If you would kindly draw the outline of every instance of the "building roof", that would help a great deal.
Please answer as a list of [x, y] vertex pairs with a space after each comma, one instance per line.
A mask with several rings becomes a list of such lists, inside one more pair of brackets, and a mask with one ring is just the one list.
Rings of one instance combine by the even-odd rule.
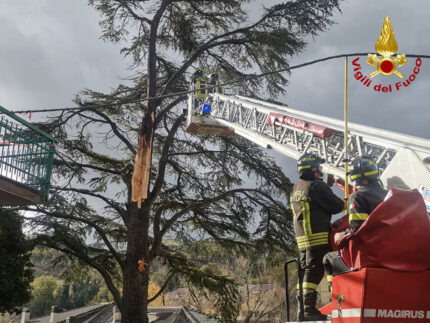
[[195, 320], [190, 322], [209, 323], [216, 323], [221, 322], [216, 319], [198, 311], [197, 310], [184, 307], [185, 313], [189, 319], [193, 320]]
[[219, 323], [219, 321], [207, 315], [196, 310], [185, 307], [148, 307], [148, 312], [149, 322], [154, 323]]
[[[95, 305], [87, 306], [71, 310], [63, 311], [55, 313], [54, 319], [53, 323], [65, 322], [68, 317], [88, 316], [88, 320], [89, 319], [107, 308], [108, 307], [113, 305], [109, 303], [103, 303]], [[34, 318], [30, 318], [30, 323], [50, 323], [50, 315], [46, 315], [48, 316], [43, 316]], [[112, 309], [111, 312], [112, 314]]]

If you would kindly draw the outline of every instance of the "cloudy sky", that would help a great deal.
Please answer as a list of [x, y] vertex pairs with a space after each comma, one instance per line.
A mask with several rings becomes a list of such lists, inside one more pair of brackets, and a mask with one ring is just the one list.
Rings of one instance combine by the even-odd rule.
[[[386, 14], [390, 18], [398, 45], [398, 53], [430, 55], [430, 26], [428, 22], [430, 18], [430, 1], [420, 0], [398, 1], [373, 1], [365, 0], [355, 1], [351, 0], [342, 4], [342, 13], [336, 17], [337, 24], [311, 42], [303, 54], [293, 60], [292, 64], [337, 54], [363, 52], [375, 52], [375, 43], [379, 37]], [[430, 139], [430, 107], [428, 103], [430, 98], [430, 60], [426, 58], [415, 81], [408, 87], [392, 93], [378, 93], [365, 87], [354, 79], [350, 64], [349, 100], [350, 120], [358, 123]], [[344, 63], [343, 58], [310, 66], [293, 73], [286, 102], [292, 107], [337, 118], [343, 118], [343, 95]], [[393, 75], [388, 77], [376, 76], [371, 82], [376, 83], [394, 84], [401, 79]], [[406, 65], [399, 69], [408, 77], [411, 73], [416, 60], [411, 58]], [[365, 57], [361, 57], [359, 61], [366, 74], [371, 72], [372, 68], [365, 63]]]
[[126, 64], [119, 53], [119, 48], [100, 40], [99, 15], [92, 7], [88, 7], [86, 0], [0, 0], [0, 69], [1, 73], [0, 82], [0, 104], [11, 110], [18, 108], [61, 107], [71, 105], [75, 95], [84, 88], [89, 88], [97, 90], [106, 90], [118, 84], [120, 80], [130, 74], [126, 69]]
[[[83, 0], [0, 0], [0, 105], [12, 110], [27, 108], [48, 108], [70, 106], [75, 95], [83, 88], [106, 91], [128, 76], [127, 64], [120, 55], [118, 47], [100, 40], [99, 14]], [[336, 24], [327, 31], [312, 39], [304, 52], [291, 60], [291, 65], [323, 57], [342, 53], [365, 52], [374, 52], [375, 43], [380, 34], [385, 15], [389, 15], [399, 48], [398, 53], [415, 54], [430, 54], [430, 1], [424, 0], [392, 1], [351, 0], [341, 3], [342, 12], [336, 15]], [[430, 139], [430, 111], [428, 102], [430, 97], [430, 59], [423, 61], [419, 75], [409, 87], [393, 93], [377, 93], [356, 81], [350, 72], [350, 121]], [[341, 119], [343, 115], [343, 95], [344, 63], [342, 58], [293, 71], [287, 95], [279, 99], [293, 108]], [[374, 82], [389, 83], [393, 84], [399, 80], [394, 76], [381, 78], [377, 76]], [[415, 59], [411, 59], [401, 70], [406, 76], [412, 72]], [[366, 72], [371, 72], [371, 67], [366, 65], [362, 56], [359, 61]], [[255, 8], [275, 0], [265, 1], [255, 1]], [[43, 117], [34, 115], [33, 119]]]

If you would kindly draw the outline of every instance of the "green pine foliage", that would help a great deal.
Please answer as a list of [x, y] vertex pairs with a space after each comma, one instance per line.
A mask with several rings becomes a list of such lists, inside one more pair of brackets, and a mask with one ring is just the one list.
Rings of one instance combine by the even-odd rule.
[[[162, 0], [154, 1], [89, 0], [90, 4], [101, 14], [102, 39], [122, 45], [122, 53], [131, 63], [132, 78], [116, 86], [109, 94], [84, 89], [75, 100], [82, 110], [65, 112], [50, 119], [46, 126], [56, 138], [58, 149], [70, 157], [73, 169], [67, 168], [61, 160], [55, 162], [53, 191], [48, 205], [38, 208], [27, 208], [39, 214], [30, 221], [38, 228], [36, 242], [62, 252], [85, 268], [91, 267], [100, 273], [121, 311], [123, 322], [147, 322], [148, 288], [151, 265], [160, 258], [169, 267], [167, 278], [180, 276], [183, 280], [201, 290], [219, 295], [214, 303], [223, 322], [233, 322], [238, 314], [237, 306], [239, 295], [236, 282], [232, 278], [202, 269], [200, 263], [175, 245], [167, 242], [174, 240], [177, 245], [191, 244], [209, 238], [233, 257], [246, 256], [252, 250], [270, 252], [291, 251], [294, 247], [291, 211], [287, 203], [292, 185], [272, 158], [268, 157], [261, 148], [237, 136], [222, 138], [189, 134], [185, 133], [184, 114], [186, 95], [136, 102], [147, 95], [165, 95], [187, 90], [190, 74], [199, 66], [207, 73], [217, 72], [222, 80], [229, 81], [287, 67], [290, 57], [300, 53], [305, 46], [307, 37], [316, 35], [331, 26], [333, 14], [339, 7], [340, 0], [309, 0], [279, 1], [265, 8], [266, 2], [245, 0], [181, 1]], [[148, 197], [139, 209], [131, 200], [131, 182], [138, 138], [149, 137], [153, 130], [151, 178]], [[268, 76], [239, 83], [232, 88], [239, 94], [256, 96], [267, 92], [273, 97], [286, 91], [288, 73], [276, 73]], [[137, 271], [139, 259], [148, 264], [142, 272]], [[260, 5], [260, 10], [251, 12], [249, 3]], [[96, 109], [93, 105], [104, 105], [110, 106]], [[151, 112], [156, 112], [152, 122]]]
[[19, 214], [11, 210], [5, 209], [0, 209], [0, 301], [0, 313], [12, 311], [18, 307], [23, 305], [30, 300], [31, 290], [30, 284], [33, 279], [33, 272], [30, 260], [30, 253], [33, 245], [26, 239], [22, 231], [22, 220]]

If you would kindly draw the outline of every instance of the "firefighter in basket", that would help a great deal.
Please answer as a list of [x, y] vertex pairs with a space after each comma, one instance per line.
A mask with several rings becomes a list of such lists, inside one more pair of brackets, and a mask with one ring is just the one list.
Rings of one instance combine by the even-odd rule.
[[192, 90], [196, 90], [196, 92], [194, 92], [194, 109], [193, 114], [197, 114], [197, 116], [200, 112], [200, 109], [204, 101], [208, 94], [208, 81], [203, 72], [201, 69], [197, 69], [192, 76], [191, 81], [191, 88]]
[[[351, 231], [356, 232], [373, 211], [385, 198], [388, 192], [381, 185], [379, 177], [379, 171], [375, 162], [371, 159], [367, 157], [359, 157], [352, 162], [351, 169], [349, 174], [351, 181], [355, 182], [357, 189], [348, 199], [348, 218], [350, 226], [350, 229], [335, 235], [336, 245], [344, 235]], [[329, 289], [331, 288], [332, 274], [333, 258], [338, 256], [338, 251], [327, 253], [323, 260], [329, 285]]]

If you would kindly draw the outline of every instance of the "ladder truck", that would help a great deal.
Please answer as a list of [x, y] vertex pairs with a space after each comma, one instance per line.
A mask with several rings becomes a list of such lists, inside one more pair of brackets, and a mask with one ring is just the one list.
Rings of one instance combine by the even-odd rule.
[[[338, 269], [335, 264], [332, 286], [332, 302], [322, 308], [321, 312], [331, 317], [327, 322], [341, 323], [358, 322], [405, 322], [430, 321], [430, 246], [430, 222], [427, 211], [430, 215], [430, 140], [353, 123], [348, 125], [348, 153], [345, 152], [344, 137], [344, 121], [305, 112], [282, 105], [237, 95], [208, 94], [204, 102], [199, 102], [191, 92], [188, 99], [187, 133], [227, 136], [235, 133], [267, 149], [272, 149], [288, 157], [296, 159], [304, 153], [315, 153], [325, 158], [324, 170], [335, 176], [337, 185], [342, 188], [345, 182], [345, 162], [360, 156], [370, 156], [377, 164], [383, 185], [390, 190], [391, 197], [381, 204], [369, 217], [364, 234], [343, 241], [342, 260]], [[287, 319], [290, 319], [288, 295], [287, 264], [299, 260], [293, 259], [285, 262]], [[362, 239], [373, 240], [373, 249], [363, 247]], [[368, 236], [376, 227], [379, 234]], [[396, 222], [390, 225], [394, 217]], [[370, 219], [377, 219], [375, 224]]]

